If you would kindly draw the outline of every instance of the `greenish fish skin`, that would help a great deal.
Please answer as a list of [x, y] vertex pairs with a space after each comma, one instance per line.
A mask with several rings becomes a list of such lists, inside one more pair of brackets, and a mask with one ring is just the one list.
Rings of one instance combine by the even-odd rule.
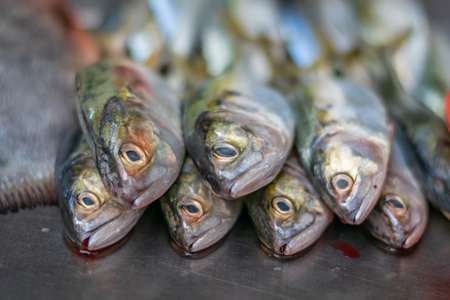
[[184, 137], [188, 152], [206, 183], [215, 194], [225, 199], [235, 199], [251, 193], [272, 181], [280, 170], [292, 147], [294, 135], [294, 117], [285, 99], [276, 91], [265, 86], [250, 82], [241, 78], [230, 76], [224, 76], [206, 82], [197, 89], [193, 96], [186, 101], [183, 119]]
[[96, 251], [114, 244], [124, 238], [136, 224], [145, 209], [131, 209], [127, 203], [119, 199], [110, 196], [104, 186], [98, 172], [87, 142], [83, 134], [77, 134], [65, 141], [59, 152], [55, 169], [55, 184], [57, 188], [58, 200], [66, 231], [66, 236], [81, 249], [92, 251]]
[[291, 156], [286, 162], [282, 170], [275, 179], [268, 185], [244, 198], [245, 202], [259, 238], [264, 246], [277, 255], [282, 256], [292, 256], [308, 248], [318, 240], [333, 219], [333, 214], [329, 208], [321, 201], [319, 196], [304, 170], [299, 164], [296, 156]]
[[380, 198], [377, 204], [367, 218], [364, 224], [371, 234], [376, 238], [394, 249], [408, 249], [416, 245], [422, 236], [426, 228], [428, 221], [428, 206], [419, 179], [416, 174], [417, 166], [417, 162], [414, 154], [402, 135], [401, 130], [396, 130], [395, 137], [393, 142], [386, 181]]
[[338, 216], [343, 222], [354, 225], [362, 223], [377, 202], [386, 176], [393, 130], [385, 109], [377, 95], [365, 88], [350, 81], [330, 78], [318, 81], [308, 86], [302, 87], [295, 97], [297, 105], [297, 133], [296, 146], [302, 162], [308, 172], [312, 174], [320, 187], [323, 200]]
[[198, 171], [190, 158], [187, 157], [180, 176], [174, 184], [160, 199], [161, 206], [171, 235], [174, 241], [187, 253], [196, 253], [206, 249], [218, 243], [231, 229], [236, 222], [242, 209], [243, 203], [241, 200], [233, 201], [228, 201], [214, 195], [204, 183]]
[[176, 179], [181, 169], [185, 153], [181, 127], [179, 102], [173, 91], [168, 88], [162, 79], [143, 66], [124, 60], [105, 59], [83, 70], [77, 77], [79, 119], [84, 133], [87, 139], [102, 180], [107, 190], [113, 197], [125, 200], [133, 209], [140, 209], [160, 197]]
[[423, 182], [427, 198], [434, 207], [440, 211], [450, 220], [450, 136], [445, 121], [440, 118], [421, 103], [412, 98], [412, 96], [405, 91], [396, 77], [393, 70], [389, 68], [389, 65], [385, 62], [387, 73], [386, 80], [382, 86], [383, 95], [386, 100], [385, 104], [394, 118], [399, 122], [405, 135], [410, 142], [413, 150], [417, 156], [421, 166], [424, 179]]

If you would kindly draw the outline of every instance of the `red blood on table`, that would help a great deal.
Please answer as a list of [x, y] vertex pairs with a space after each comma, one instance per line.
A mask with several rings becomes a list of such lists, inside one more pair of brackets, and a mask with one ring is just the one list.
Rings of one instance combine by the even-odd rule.
[[353, 247], [353, 246], [346, 242], [340, 241], [336, 241], [338, 242], [333, 243], [332, 247], [338, 250], [343, 253], [346, 257], [351, 258], [359, 258], [360, 256], [360, 255], [356, 248]]

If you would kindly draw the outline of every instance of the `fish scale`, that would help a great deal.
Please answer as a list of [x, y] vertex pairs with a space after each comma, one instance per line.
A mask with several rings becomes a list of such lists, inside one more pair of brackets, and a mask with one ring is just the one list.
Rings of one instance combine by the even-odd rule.
[[2, 104], [0, 108], [0, 145], [2, 156], [0, 167], [0, 212], [4, 213], [17, 211], [21, 208], [32, 208], [42, 205], [56, 205], [56, 195], [53, 182], [53, 170], [57, 149], [63, 137], [77, 125], [75, 106], [75, 71], [96, 58], [96, 50], [87, 36], [77, 29], [64, 3], [57, 1], [17, 1], [7, 0], [0, 3], [0, 35], [1, 39], [0, 52], [0, 100]]

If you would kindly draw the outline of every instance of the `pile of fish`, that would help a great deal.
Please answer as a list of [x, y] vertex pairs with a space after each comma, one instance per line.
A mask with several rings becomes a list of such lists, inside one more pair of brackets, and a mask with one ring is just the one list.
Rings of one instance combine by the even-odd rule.
[[67, 136], [60, 149], [56, 162], [54, 182], [66, 230], [66, 239], [84, 251], [98, 251], [114, 244], [126, 237], [151, 202], [159, 200], [175, 248], [185, 255], [194, 257], [217, 247], [236, 222], [245, 204], [263, 248], [271, 256], [282, 258], [298, 256], [313, 245], [331, 223], [335, 214], [343, 223], [363, 226], [391, 250], [411, 249], [418, 243], [428, 225], [428, 201], [450, 220], [450, 136], [446, 124], [444, 100], [450, 85], [450, 74], [444, 63], [450, 60], [450, 44], [442, 33], [430, 25], [420, 4], [413, 0], [317, 0], [306, 1], [244, 0], [143, 1], [125, 1], [119, 10], [106, 15], [101, 27], [92, 31], [103, 52], [103, 59], [79, 72], [76, 78], [78, 120], [81, 130]]

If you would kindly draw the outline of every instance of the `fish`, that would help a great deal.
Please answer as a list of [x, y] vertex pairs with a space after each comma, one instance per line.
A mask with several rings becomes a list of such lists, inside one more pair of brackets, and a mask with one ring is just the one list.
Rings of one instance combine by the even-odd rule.
[[295, 120], [289, 105], [281, 94], [267, 86], [255, 83], [249, 79], [231, 74], [212, 79], [203, 83], [185, 102], [183, 119], [184, 137], [187, 150], [208, 187], [218, 196], [228, 200], [239, 198], [254, 191], [271, 182], [280, 170], [290, 151], [293, 144]]
[[385, 100], [385, 104], [391, 114], [398, 122], [402, 131], [410, 143], [411, 147], [416, 155], [423, 174], [423, 183], [426, 196], [430, 203], [448, 219], [450, 218], [450, 136], [445, 121], [436, 115], [424, 105], [407, 92], [397, 78], [394, 71], [389, 63], [388, 53], [385, 53], [383, 61], [386, 71], [385, 81], [380, 83], [380, 90]]
[[345, 0], [316, 0], [312, 1], [308, 1], [308, 8], [314, 24], [317, 31], [322, 38], [323, 42], [329, 53], [337, 55], [344, 55], [352, 52], [357, 48], [359, 43], [358, 30], [358, 26], [353, 4], [349, 1]]
[[418, 243], [426, 228], [428, 221], [428, 206], [421, 183], [421, 177], [417, 172], [418, 168], [415, 156], [400, 129], [395, 131], [395, 136], [392, 145], [391, 156], [389, 161], [387, 177], [380, 197], [377, 204], [367, 218], [364, 224], [371, 234], [377, 239], [388, 245], [388, 249], [410, 249]]
[[105, 188], [103, 184], [85, 136], [79, 132], [66, 139], [60, 148], [55, 166], [55, 184], [58, 196], [58, 202], [65, 228], [66, 238], [80, 249], [92, 252], [103, 249], [117, 243], [126, 237], [142, 215], [146, 208], [132, 209], [127, 203], [120, 199], [112, 197]]
[[280, 258], [293, 256], [302, 253], [316, 242], [324, 232], [333, 219], [333, 213], [321, 200], [319, 195], [304, 169], [300, 165], [296, 156], [291, 155], [276, 178], [269, 185], [243, 198], [263, 248], [271, 254]]
[[385, 180], [393, 130], [385, 109], [380, 98], [372, 91], [351, 81], [338, 78], [325, 78], [299, 88], [292, 101], [296, 105], [295, 110], [297, 114], [297, 130], [296, 145], [302, 164], [315, 180], [321, 192], [322, 199], [344, 223], [356, 225], [363, 222], [377, 202]]
[[159, 198], [175, 181], [180, 171], [184, 160], [185, 150], [181, 129], [180, 104], [173, 90], [169, 89], [163, 80], [151, 71], [143, 66], [125, 59], [105, 59], [79, 72], [77, 76], [78, 98], [77, 106], [79, 119], [83, 132], [86, 136], [103, 183], [111, 196], [125, 200], [134, 209], [139, 209]]
[[0, 79], [1, 85], [0, 104], [0, 147], [2, 154], [0, 161], [0, 213], [16, 212], [20, 209], [33, 208], [43, 205], [55, 205], [57, 201], [56, 192], [53, 181], [54, 175], [54, 165], [59, 145], [67, 133], [77, 124], [76, 109], [74, 103], [76, 98], [75, 75], [78, 70], [96, 60], [98, 55], [98, 49], [89, 35], [80, 29], [66, 2], [49, 0], [35, 1], [21, 1], [6, 0], [0, 2]]
[[172, 187], [160, 198], [161, 207], [171, 236], [177, 246], [180, 247], [184, 254], [190, 256], [207, 250], [219, 243], [230, 230], [236, 222], [242, 209], [243, 203], [241, 200], [229, 201], [223, 199], [213, 194], [203, 181], [191, 158], [187, 157], [184, 164], [182, 171], [179, 177]]
[[390, 63], [395, 71], [396, 75], [407, 92], [412, 93], [418, 89], [425, 73], [426, 62], [429, 49], [428, 45], [429, 25], [427, 17], [421, 1], [411, 0], [401, 0], [397, 1], [383, 0], [353, 0], [355, 7], [356, 15], [358, 22], [356, 27], [359, 29], [359, 39], [364, 43], [373, 47], [380, 48], [388, 48], [392, 49], [393, 53], [390, 57]]

